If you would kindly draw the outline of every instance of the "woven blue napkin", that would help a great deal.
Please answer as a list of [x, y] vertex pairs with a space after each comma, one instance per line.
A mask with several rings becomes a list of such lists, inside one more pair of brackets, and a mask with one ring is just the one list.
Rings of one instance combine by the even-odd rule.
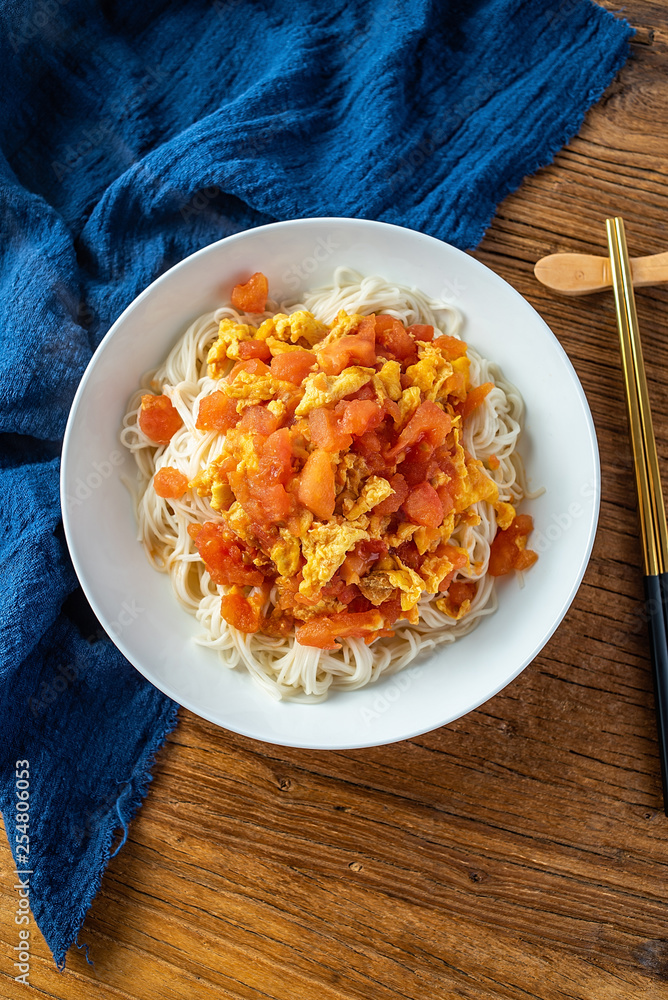
[[147, 791], [153, 757], [176, 722], [176, 705], [146, 682], [103, 635], [80, 594], [63, 539], [58, 497], [59, 445], [75, 390], [91, 354], [114, 319], [145, 286], [178, 260], [216, 239], [258, 224], [314, 214], [381, 219], [427, 232], [467, 249], [478, 244], [498, 202], [578, 131], [587, 108], [599, 97], [627, 56], [631, 27], [586, 0], [412, 0], [230, 0], [99, 4], [13, 0], [0, 9], [0, 49], [4, 80], [0, 108], [0, 542], [3, 582], [0, 592], [0, 806], [14, 857], [31, 904], [26, 930], [36, 921], [60, 967], [78, 934], [113, 848]]

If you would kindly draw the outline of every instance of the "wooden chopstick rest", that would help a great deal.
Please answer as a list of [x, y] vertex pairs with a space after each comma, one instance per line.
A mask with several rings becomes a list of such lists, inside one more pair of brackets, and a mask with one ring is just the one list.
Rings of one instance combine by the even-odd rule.
[[[565, 295], [583, 295], [612, 288], [613, 280], [610, 259], [602, 256], [574, 253], [556, 253], [544, 257], [535, 264], [534, 271], [536, 278], [548, 287]], [[638, 287], [647, 286], [668, 282], [668, 251], [659, 254], [631, 259], [630, 264], [633, 285]]]

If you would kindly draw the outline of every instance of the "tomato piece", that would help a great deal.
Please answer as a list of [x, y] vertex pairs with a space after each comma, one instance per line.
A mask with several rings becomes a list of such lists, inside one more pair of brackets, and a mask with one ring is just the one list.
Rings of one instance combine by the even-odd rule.
[[507, 529], [498, 531], [491, 545], [488, 571], [490, 575], [495, 577], [509, 574], [513, 569], [520, 570], [526, 569], [534, 564], [538, 557], [536, 553], [525, 548], [527, 539], [533, 528], [533, 519], [528, 515], [517, 515]]
[[516, 515], [507, 531], [512, 532], [515, 537], [523, 536], [526, 537], [533, 531], [533, 519], [530, 515], [520, 514], [521, 515]]
[[437, 489], [437, 493], [442, 504], [444, 517], [448, 515], [455, 508], [455, 502], [451, 490], [455, 484], [452, 482], [441, 485]]
[[408, 496], [409, 490], [405, 477], [401, 473], [397, 473], [389, 479], [389, 484], [395, 492], [382, 501], [373, 508], [374, 513], [382, 516], [394, 513], [400, 508]]
[[244, 409], [243, 413], [237, 425], [237, 430], [242, 433], [247, 433], [258, 434], [267, 437], [275, 432], [279, 426], [280, 420], [265, 405], [259, 404], [250, 406]]
[[429, 483], [425, 481], [416, 486], [409, 494], [403, 504], [403, 509], [410, 520], [421, 525], [432, 528], [438, 527], [443, 522], [443, 507], [440, 499], [436, 491]]
[[207, 522], [203, 524], [190, 524], [187, 531], [193, 540], [214, 584], [218, 585], [259, 586], [264, 582], [264, 576], [258, 569], [243, 562], [241, 549], [224, 525], [213, 522]]
[[466, 419], [481, 405], [488, 394], [494, 387], [494, 383], [490, 382], [486, 382], [470, 390], [467, 394], [465, 401], [457, 406], [457, 411], [461, 414], [462, 420]]
[[368, 599], [359, 594], [348, 604], [348, 613], [359, 613], [374, 610], [374, 607]]
[[316, 516], [321, 519], [327, 519], [333, 515], [336, 500], [334, 470], [329, 454], [323, 450], [317, 449], [309, 455], [301, 473], [297, 494], [298, 500]]
[[451, 571], [441, 580], [438, 588], [439, 592], [446, 592], [458, 570], [466, 566], [468, 561], [466, 552], [463, 548], [447, 544], [438, 549], [438, 555], [443, 556], [447, 556], [452, 567]]
[[358, 438], [368, 431], [376, 429], [381, 423], [384, 416], [383, 407], [374, 400], [355, 399], [348, 401], [342, 401], [337, 404], [334, 411], [338, 418], [340, 431]]
[[375, 331], [376, 335], [376, 341], [378, 345], [377, 354], [391, 355], [395, 359], [405, 363], [412, 363], [417, 357], [417, 351], [415, 341], [409, 335], [401, 322], [388, 315], [381, 314], [376, 317]]
[[236, 400], [231, 399], [222, 392], [218, 390], [200, 399], [196, 424], [197, 429], [208, 431], [214, 430], [220, 432], [225, 432], [236, 425], [239, 419], [239, 415], [236, 410]]
[[466, 356], [467, 350], [467, 344], [458, 338], [446, 335], [436, 338], [432, 343], [439, 349], [446, 359], [451, 361], [461, 357]]
[[221, 598], [221, 615], [226, 622], [238, 630], [247, 634], [252, 634], [258, 632], [261, 624], [261, 617], [257, 609], [253, 607], [244, 595], [235, 590]]
[[320, 594], [321, 599], [334, 598], [343, 604], [348, 605], [357, 597], [361, 595], [357, 586], [348, 584], [337, 571], [337, 573], [330, 583], [322, 587]]
[[188, 485], [188, 480], [186, 476], [176, 468], [170, 467], [163, 467], [154, 475], [153, 480], [154, 489], [157, 495], [163, 498], [174, 499], [178, 499], [186, 492]]
[[240, 342], [238, 346], [239, 358], [242, 360], [247, 360], [253, 358], [258, 358], [265, 362], [271, 360], [271, 352], [269, 347], [265, 341], [250, 339], [252, 340]]
[[263, 445], [260, 453], [258, 478], [262, 489], [269, 484], [278, 483], [287, 484], [292, 472], [292, 445], [290, 433], [287, 427], [272, 432], [267, 438]]
[[370, 471], [375, 474], [385, 472], [387, 468], [387, 464], [381, 450], [382, 448], [382, 442], [377, 432], [372, 430], [366, 432], [355, 440], [355, 449], [366, 461]]
[[253, 375], [259, 376], [269, 374], [270, 370], [269, 366], [264, 363], [260, 358], [250, 358], [252, 359], [237, 361], [226, 378], [226, 382], [230, 383], [234, 381], [240, 372], [246, 372]]
[[262, 272], [255, 272], [245, 283], [234, 286], [231, 296], [231, 301], [234, 308], [247, 313], [261, 313], [265, 311], [268, 294], [268, 280]]
[[430, 448], [428, 447], [424, 449], [417, 447], [408, 452], [403, 462], [399, 463], [399, 470], [404, 477], [409, 488], [413, 488], [423, 481], [432, 479], [440, 471], [438, 463], [430, 457], [421, 457], [426, 450], [427, 454]]
[[339, 649], [341, 645], [336, 642], [336, 638], [357, 637], [375, 637], [374, 634], [384, 627], [383, 615], [377, 610], [362, 612], [342, 612], [329, 616], [318, 616], [311, 619], [296, 629], [297, 642], [303, 645], [332, 650]]
[[423, 441], [435, 448], [443, 443], [452, 426], [451, 418], [439, 405], [432, 401], [428, 400], [420, 404], [420, 405], [400, 434], [395, 446], [386, 455], [387, 459], [393, 458], [401, 452]]
[[309, 372], [316, 366], [316, 357], [310, 352], [302, 349], [295, 351], [290, 351], [273, 357], [270, 365], [272, 374], [278, 379], [290, 382], [296, 385], [300, 385]]
[[383, 555], [387, 554], [388, 550], [387, 544], [379, 540], [372, 540], [358, 542], [353, 550], [348, 553], [340, 570], [343, 580], [348, 584], [358, 582], [360, 578], [366, 574], [374, 563]]
[[267, 520], [272, 523], [286, 522], [294, 511], [295, 506], [293, 498], [286, 490], [282, 483], [268, 483], [253, 492], [255, 497], [261, 506]]
[[357, 392], [349, 394], [346, 398], [348, 400], [377, 400], [377, 395], [371, 383], [367, 383], [360, 388]]
[[399, 596], [390, 598], [379, 606], [379, 610], [383, 616], [384, 621], [386, 626], [392, 625], [398, 620], [402, 618], [403, 614], [400, 597]]
[[294, 620], [291, 615], [282, 613], [279, 609], [274, 609], [271, 615], [262, 619], [260, 630], [264, 635], [280, 638], [284, 638], [292, 634], [294, 627]]
[[534, 565], [538, 558], [538, 554], [534, 551], [524, 548], [526, 549], [520, 550], [514, 561], [514, 570], [523, 571]]
[[407, 332], [416, 340], [424, 342], [432, 342], [434, 338], [434, 326], [427, 324], [413, 324], [407, 327]]
[[386, 397], [383, 402], [383, 408], [386, 415], [392, 418], [393, 423], [398, 423], [400, 419], [401, 413], [399, 406], [396, 402]]
[[323, 407], [311, 411], [308, 416], [309, 434], [313, 443], [318, 448], [328, 452], [347, 450], [352, 442], [351, 434], [342, 432], [336, 412]]
[[475, 596], [477, 589], [477, 581], [467, 581], [463, 580], [452, 582], [448, 590], [448, 596], [452, 605], [459, 609], [466, 600], [471, 601]]
[[318, 362], [327, 375], [338, 375], [346, 368], [352, 365], [359, 365], [365, 367], [373, 367], [377, 362], [375, 343], [375, 328], [376, 316], [370, 316], [361, 320], [355, 334], [345, 336], [321, 349], [317, 352]]
[[174, 434], [183, 424], [181, 417], [169, 398], [165, 395], [154, 396], [146, 393], [141, 399], [141, 407], [138, 418], [138, 424], [143, 433], [153, 442], [160, 445], [167, 445]]

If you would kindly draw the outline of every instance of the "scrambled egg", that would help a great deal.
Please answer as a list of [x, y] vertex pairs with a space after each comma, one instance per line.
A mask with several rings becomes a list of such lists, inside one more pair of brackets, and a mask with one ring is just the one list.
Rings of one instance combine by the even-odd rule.
[[372, 377], [373, 385], [379, 402], [383, 402], [386, 397], [394, 401], [400, 400], [402, 394], [402, 390], [400, 378], [401, 372], [401, 367], [398, 361], [386, 361], [379, 372]]
[[[220, 464], [227, 456], [221, 455], [211, 463], [203, 470], [188, 484], [188, 488], [196, 489], [199, 496], [217, 496], [222, 499], [224, 495], [220, 488], [227, 485], [221, 481]], [[238, 443], [237, 458], [238, 463], [237, 468], [239, 472], [256, 472], [259, 468], [259, 459], [253, 445], [252, 435], [242, 435]], [[218, 491], [216, 495], [213, 491]]]
[[397, 548], [406, 541], [409, 541], [418, 529], [418, 525], [412, 522], [405, 521], [400, 523], [394, 534], [385, 534], [384, 538], [389, 548]]
[[419, 526], [417, 530], [413, 536], [413, 540], [420, 555], [422, 555], [431, 548], [435, 548], [440, 540], [440, 528], [430, 528], [423, 526]]
[[394, 568], [385, 568], [385, 560], [380, 560], [383, 567], [368, 574], [362, 578], [359, 584], [360, 590], [376, 607], [387, 600], [398, 587], [400, 591], [402, 611], [408, 612], [414, 608], [419, 600], [424, 588], [424, 582], [418, 573], [403, 564], [399, 557], [395, 556], [388, 560]]
[[319, 350], [355, 332], [361, 320], [365, 318], [362, 314], [355, 314], [349, 315], [346, 310], [342, 309], [339, 312], [327, 335], [318, 344]]
[[226, 318], [220, 321], [218, 337], [209, 350], [207, 357], [208, 371], [210, 376], [216, 378], [224, 374], [227, 369], [227, 359], [239, 359], [239, 343], [253, 339], [256, 335], [256, 330], [246, 324], [239, 324], [230, 319]]
[[299, 351], [303, 349], [300, 345], [286, 343], [272, 336], [266, 338], [266, 343], [270, 350], [272, 357], [295, 351]]
[[438, 609], [454, 620], [459, 620], [465, 616], [469, 611], [471, 606], [471, 600], [465, 599], [459, 607], [455, 605], [447, 595], [435, 602]]
[[266, 340], [270, 337], [277, 341], [296, 344], [302, 339], [311, 347], [320, 342], [329, 329], [318, 321], [312, 314], [306, 311], [301, 310], [288, 315], [279, 313], [263, 322], [258, 329], [255, 335], [258, 340]]
[[407, 369], [406, 374], [412, 386], [416, 387], [421, 391], [423, 399], [428, 399], [434, 401], [444, 395], [443, 388], [453, 371], [453, 365], [444, 358], [441, 352], [429, 342], [421, 343], [418, 348], [419, 361]]
[[335, 473], [335, 482], [337, 493], [355, 497], [359, 495], [362, 481], [370, 474], [367, 462], [362, 456], [352, 452], [341, 455]]
[[366, 482], [357, 500], [353, 501], [349, 499], [343, 500], [343, 510], [347, 519], [354, 520], [371, 509], [395, 492], [387, 480], [376, 476], [371, 476]]
[[452, 373], [445, 383], [444, 390], [444, 395], [448, 395], [452, 394], [456, 399], [462, 401], [466, 398], [469, 382], [469, 374], [470, 362], [468, 357], [463, 356], [452, 361]]
[[270, 373], [258, 375], [245, 371], [239, 371], [231, 383], [223, 385], [222, 390], [228, 397], [238, 400], [237, 407], [237, 412], [241, 412], [245, 407], [265, 401], [271, 401], [281, 394], [288, 395], [294, 392], [295, 388], [292, 384], [276, 378]]
[[457, 427], [453, 428], [454, 448], [451, 458], [456, 473], [455, 488], [453, 498], [456, 512], [464, 512], [474, 503], [481, 500], [486, 500], [495, 505], [498, 500], [498, 488], [495, 482], [487, 475], [481, 462], [468, 456], [461, 444], [461, 431]]
[[267, 408], [273, 415], [280, 419], [285, 416], [287, 409], [286, 403], [279, 399], [273, 399], [268, 403]]
[[337, 402], [346, 396], [355, 392], [368, 382], [375, 373], [374, 369], [352, 366], [335, 376], [329, 376], [321, 372], [310, 375], [303, 382], [304, 395], [295, 412], [297, 416], [304, 416], [313, 410], [333, 402]]
[[406, 567], [396, 555], [394, 559], [398, 569], [388, 571], [388, 577], [393, 586], [401, 590], [401, 604], [402, 610], [407, 611], [411, 609], [419, 600], [423, 589], [423, 582], [418, 573], [407, 566]]
[[309, 529], [302, 541], [302, 553], [307, 562], [302, 571], [303, 580], [298, 590], [306, 597], [317, 595], [322, 586], [329, 582], [338, 568], [342, 565], [346, 555], [358, 542], [369, 538], [368, 532], [357, 522], [344, 522], [340, 524], [334, 521], [325, 523], [318, 522]]
[[421, 400], [420, 389], [416, 386], [410, 386], [402, 392], [401, 396], [398, 403], [399, 409], [399, 417], [397, 423], [399, 427], [403, 427], [413, 415], [420, 404]]
[[502, 530], [506, 530], [510, 525], [516, 515], [515, 507], [511, 504], [503, 501], [498, 501], [495, 506], [497, 523]]
[[[452, 561], [447, 554], [440, 556], [433, 554], [425, 557], [420, 568], [420, 575], [425, 585], [425, 592], [429, 594], [436, 594], [440, 583], [454, 568]], [[456, 550], [466, 554], [466, 566], [469, 565], [468, 551], [461, 549]]]
[[232, 530], [247, 544], [252, 545], [253, 541], [249, 530], [251, 522], [250, 518], [246, 513], [241, 505], [238, 501], [234, 501], [227, 511], [221, 512], [221, 515]]
[[280, 528], [280, 539], [272, 548], [270, 553], [271, 559], [274, 563], [278, 571], [279, 575], [289, 578], [295, 576], [299, 569], [301, 553], [301, 549], [299, 539], [290, 534], [285, 528]]
[[234, 501], [234, 494], [228, 484], [216, 481], [212, 483], [211, 492], [211, 507], [215, 510], [220, 511], [227, 510]]

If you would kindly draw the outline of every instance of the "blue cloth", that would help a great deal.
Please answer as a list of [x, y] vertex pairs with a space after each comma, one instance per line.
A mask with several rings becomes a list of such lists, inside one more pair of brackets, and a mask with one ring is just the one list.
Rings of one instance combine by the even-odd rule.
[[117, 837], [146, 795], [153, 756], [176, 721], [176, 706], [144, 680], [101, 633], [80, 595], [62, 536], [58, 497], [59, 445], [73, 395], [92, 352], [116, 316], [148, 283], [184, 256], [223, 236], [272, 220], [317, 215], [372, 217], [422, 230], [466, 248], [477, 245], [500, 200], [577, 132], [586, 110], [600, 96], [626, 58], [631, 28], [586, 0], [358, 0], [213, 0], [92, 3], [81, 0], [6, 0], [0, 7], [0, 48], [4, 79], [0, 110], [0, 538], [3, 584], [0, 594], [0, 805], [16, 861], [26, 867], [16, 841], [16, 761], [30, 761], [30, 898], [33, 914], [59, 966], [77, 936]]

